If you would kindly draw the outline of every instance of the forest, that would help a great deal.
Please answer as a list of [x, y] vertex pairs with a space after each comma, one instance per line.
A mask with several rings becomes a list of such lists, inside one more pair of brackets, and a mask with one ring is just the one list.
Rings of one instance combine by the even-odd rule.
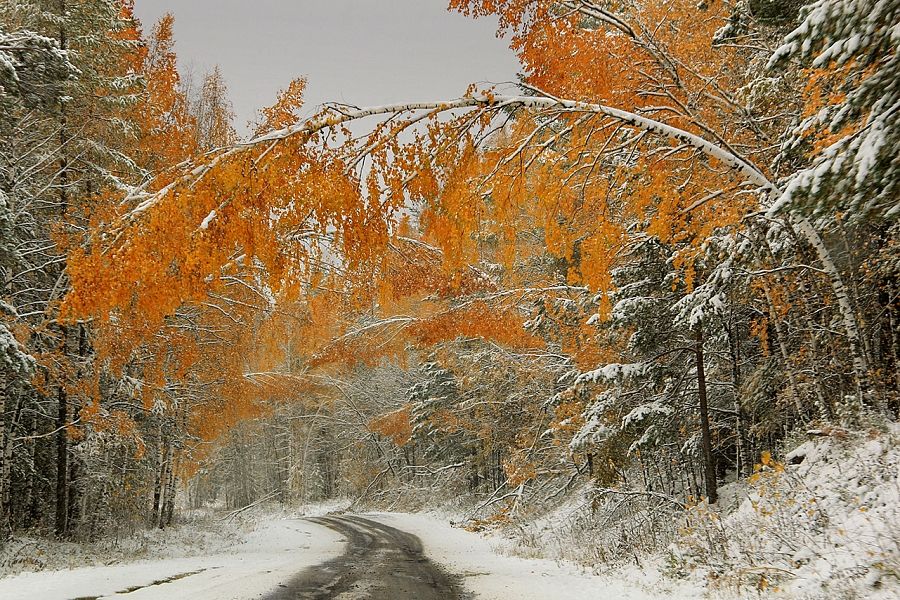
[[294, 79], [258, 116], [250, 137], [238, 137], [223, 75], [179, 70], [171, 14], [147, 28], [134, 17], [132, 0], [1, 0], [0, 5], [0, 461], [0, 541], [21, 533], [83, 542], [169, 526], [182, 510], [215, 505], [232, 511], [266, 499], [290, 505], [344, 497], [355, 507], [410, 510], [452, 501], [472, 528], [514, 523], [579, 497], [586, 502], [567, 524], [585, 533], [590, 561], [615, 561], [692, 537], [707, 559], [721, 550], [714, 524], [721, 487], [778, 478], [803, 441], [888, 432], [900, 408], [900, 0], [557, 0], [451, 0], [449, 9], [472, 17], [493, 16], [523, 65], [516, 91], [470, 88], [460, 98], [370, 107], [327, 104], [301, 119], [305, 79]]

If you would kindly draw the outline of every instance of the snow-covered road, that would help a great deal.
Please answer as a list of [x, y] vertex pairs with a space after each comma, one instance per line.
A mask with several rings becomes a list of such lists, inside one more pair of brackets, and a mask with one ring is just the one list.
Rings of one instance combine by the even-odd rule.
[[[102, 567], [78, 568], [64, 571], [28, 573], [0, 580], [0, 600], [98, 600], [102, 598], [119, 598], [131, 600], [219, 600], [264, 598], [287, 588], [297, 575], [309, 567], [322, 564], [342, 555], [349, 548], [345, 536], [312, 521], [299, 519], [263, 522], [249, 535], [245, 543], [226, 552], [203, 557], [161, 560]], [[678, 597], [683, 598], [700, 595], [700, 590], [686, 585], [663, 595], [649, 592], [636, 585], [608, 577], [591, 575], [575, 565], [497, 555], [492, 549], [490, 540], [480, 535], [451, 527], [444, 521], [429, 516], [394, 513], [376, 513], [365, 517], [419, 537], [425, 556], [459, 579], [476, 599], [505, 600], [585, 599], [600, 600], [643, 600]], [[347, 600], [366, 597], [364, 587], [346, 596]]]

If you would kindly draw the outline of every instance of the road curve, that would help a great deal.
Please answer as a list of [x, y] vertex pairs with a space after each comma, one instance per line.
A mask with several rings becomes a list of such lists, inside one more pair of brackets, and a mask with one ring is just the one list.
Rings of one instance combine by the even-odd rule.
[[308, 519], [313, 522], [328, 527], [344, 536], [348, 543], [344, 554], [321, 565], [308, 568], [267, 596], [262, 600], [462, 600], [466, 597], [458, 579], [444, 572], [424, 556], [421, 541], [415, 536], [386, 525], [363, 518], [344, 515]]

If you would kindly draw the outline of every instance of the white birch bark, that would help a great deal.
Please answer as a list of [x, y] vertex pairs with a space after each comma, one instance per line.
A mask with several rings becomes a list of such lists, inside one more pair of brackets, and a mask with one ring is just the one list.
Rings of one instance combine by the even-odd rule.
[[859, 395], [863, 398], [868, 398], [871, 394], [871, 383], [868, 372], [868, 366], [862, 348], [861, 336], [853, 307], [839, 271], [821, 237], [806, 217], [792, 217], [791, 222], [792, 226], [813, 246], [828, 278], [837, 301], [850, 348]]
[[[723, 148], [697, 135], [658, 121], [630, 112], [598, 104], [544, 97], [479, 95], [444, 101], [391, 104], [364, 108], [334, 110], [331, 114], [307, 120], [294, 125], [221, 150], [206, 162], [198, 164], [184, 175], [155, 193], [131, 196], [125, 202], [141, 200], [134, 208], [122, 217], [120, 225], [125, 225], [157, 205], [170, 193], [179, 187], [198, 182], [223, 161], [251, 148], [262, 145], [270, 145], [298, 135], [311, 135], [331, 127], [373, 116], [429, 111], [437, 113], [469, 108], [497, 111], [511, 107], [562, 111], [573, 113], [591, 113], [608, 117], [635, 128], [657, 134], [697, 149], [742, 173], [748, 180], [771, 193], [780, 192], [757, 168]], [[187, 168], [193, 165], [182, 165]]]

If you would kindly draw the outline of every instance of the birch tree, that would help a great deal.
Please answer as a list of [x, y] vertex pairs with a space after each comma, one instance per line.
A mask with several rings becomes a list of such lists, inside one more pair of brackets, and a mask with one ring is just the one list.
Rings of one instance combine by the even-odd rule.
[[[58, 416], [20, 437], [56, 435], [56, 523], [60, 536], [70, 530], [71, 455], [143, 456], [139, 501], [155, 527], [169, 521], [176, 482], [200, 468], [225, 487], [234, 506], [270, 493], [275, 477], [252, 476], [252, 466], [304, 441], [302, 497], [335, 495], [339, 490], [390, 495], [388, 479], [410, 491], [424, 475], [437, 486], [468, 470], [472, 494], [505, 512], [532, 497], [557, 497], [584, 473], [607, 484], [645, 469], [676, 446], [687, 464], [655, 482], [671, 499], [687, 491], [715, 501], [717, 480], [731, 467], [739, 476], [791, 424], [833, 418], [850, 403], [889, 414], [895, 394], [872, 374], [900, 363], [893, 320], [898, 315], [893, 222], [895, 3], [821, 0], [800, 12], [767, 13], [764, 6], [690, 2], [454, 1], [450, 7], [474, 15], [497, 15], [524, 67], [516, 88], [470, 90], [460, 98], [362, 108], [330, 103], [301, 120], [303, 80], [292, 82], [262, 117], [251, 140], [236, 140], [224, 80], [216, 70], [198, 86], [179, 81], [170, 16], [159, 23], [146, 50], [126, 4], [96, 1], [69, 7], [19, 2], [11, 12], [23, 25], [0, 37], [0, 78], [13, 116], [3, 158], [10, 166], [4, 192], [18, 243], [0, 248], [7, 279], [10, 331], [42, 353], [34, 400]], [[259, 431], [245, 425], [276, 404], [287, 447], [238, 450]], [[81, 460], [82, 483], [99, 505], [115, 488]], [[391, 389], [383, 402], [360, 402], [389, 371], [413, 390]], [[335, 448], [349, 448], [355, 434], [365, 466], [319, 460]], [[77, 450], [66, 436], [77, 419], [85, 425]], [[38, 63], [53, 67], [39, 85], [29, 79]], [[648, 369], [624, 378], [614, 366], [639, 364]], [[216, 456], [205, 454], [205, 441], [227, 439]], [[48, 233], [54, 226], [64, 230], [64, 247]], [[86, 393], [91, 376], [104, 382]], [[66, 60], [81, 74], [71, 81]]]

